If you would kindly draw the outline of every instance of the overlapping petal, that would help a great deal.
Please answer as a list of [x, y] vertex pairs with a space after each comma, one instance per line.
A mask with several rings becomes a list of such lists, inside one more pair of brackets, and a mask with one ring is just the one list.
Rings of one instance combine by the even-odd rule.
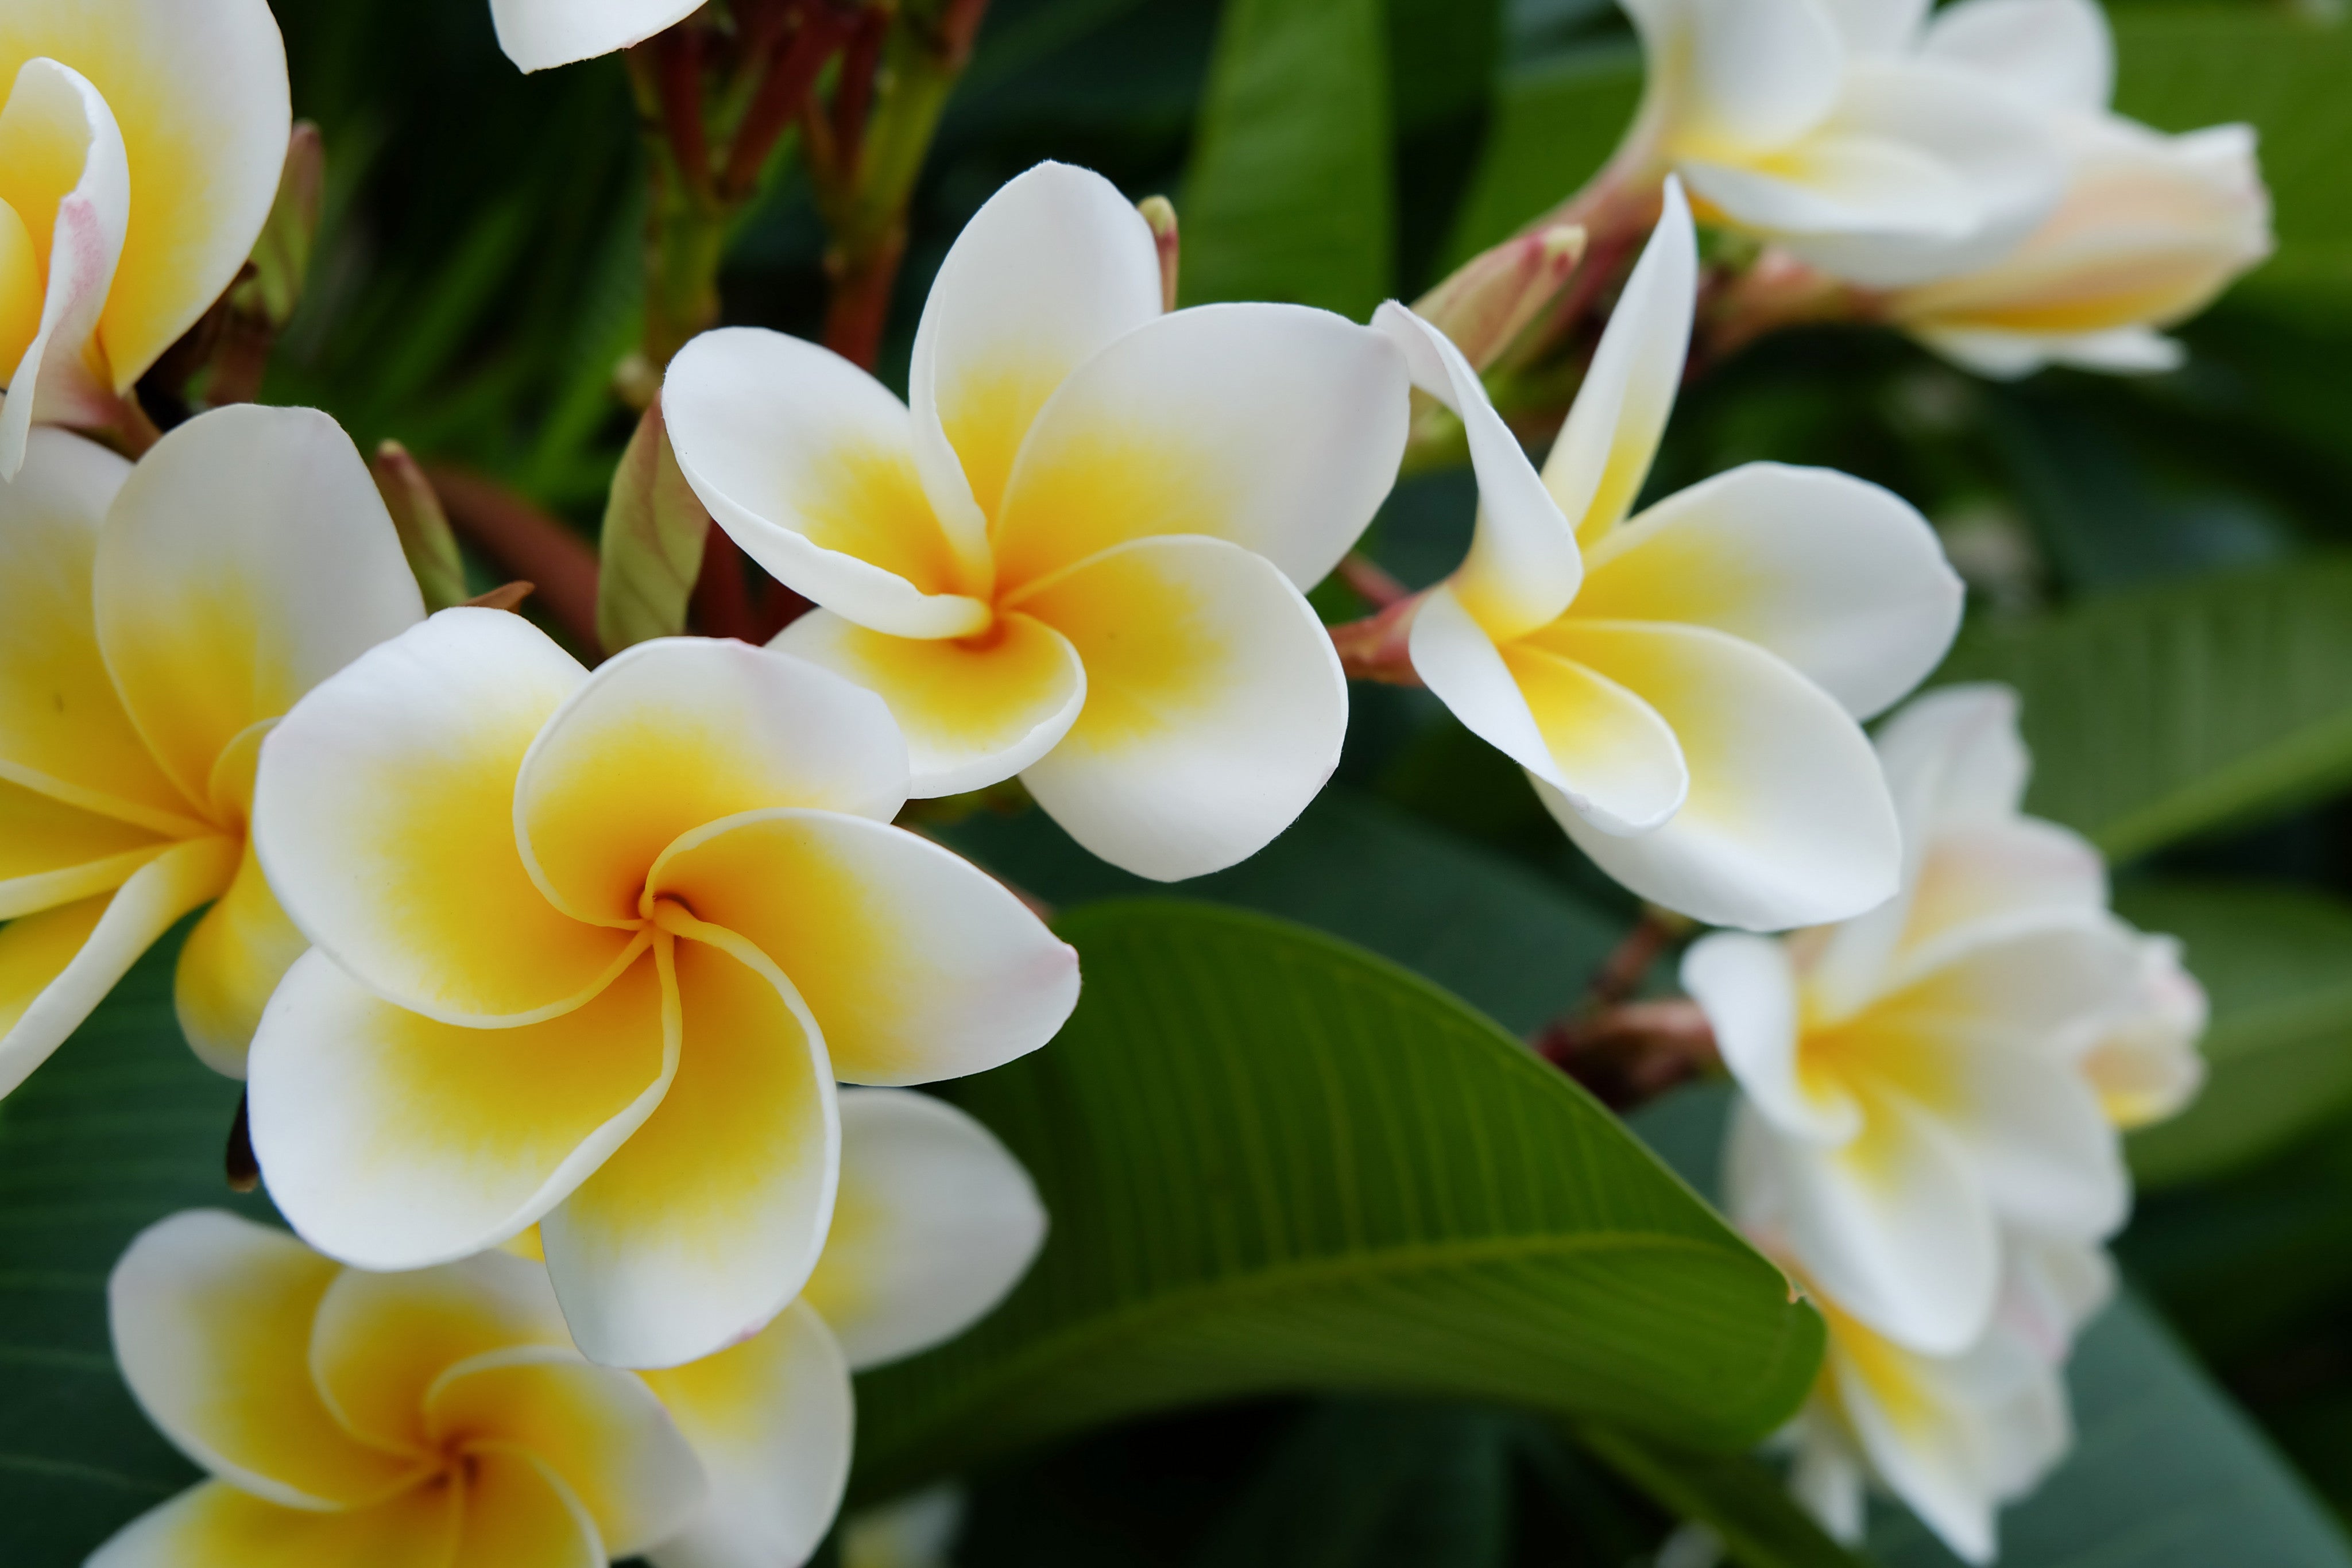
[[367, 988], [390, 1002], [454, 1023], [508, 1022], [551, 1018], [596, 995], [627, 958], [630, 934], [585, 925], [554, 908], [530, 877], [515, 838], [514, 793], [520, 768], [541, 727], [588, 677], [580, 665], [524, 619], [498, 611], [457, 608], [371, 651], [299, 703], [265, 742], [256, 796], [254, 842], [276, 894], [297, 925]]
[[547, 1462], [526, 1451], [488, 1448], [471, 1455], [465, 1479], [461, 1521], [448, 1568], [607, 1568], [610, 1560], [592, 1511]]
[[1702, 628], [1570, 619], [1528, 640], [1591, 669], [1643, 699], [1670, 726], [1686, 760], [1690, 781], [1687, 800], [1665, 825], [1639, 837], [1616, 837], [1587, 822], [1562, 793], [1538, 780], [1538, 793], [1580, 849], [1612, 876], [1643, 896], [1710, 923], [1757, 930], [1775, 930], [1851, 916], [1885, 900], [1895, 890], [1900, 870], [1899, 831], [1875, 758], [1858, 727], [1832, 699], [1774, 656], [1727, 634]]
[[750, 813], [684, 836], [648, 878], [653, 897], [677, 900], [700, 919], [740, 936], [787, 977], [819, 1028], [834, 1074], [846, 1082], [925, 1083], [984, 1071], [1040, 1047], [1055, 1032], [1076, 1003], [1077, 956], [1006, 888], [950, 852], [900, 829], [827, 812], [782, 810]]
[[542, 1023], [497, 1030], [459, 1028], [387, 1003], [343, 972], [323, 950], [314, 950], [295, 964], [270, 1004], [252, 1049], [249, 1102], [253, 1146], [280, 1211], [304, 1238], [336, 1258], [363, 1268], [409, 1270], [465, 1256], [497, 1243], [540, 1218], [574, 1189], [652, 1115], [679, 1063], [678, 1013], [652, 956], [642, 956], [592, 1001]]
[[525, 72], [534, 72], [603, 56], [633, 46], [681, 21], [696, 10], [700, 0], [491, 0], [491, 12], [500, 47], [513, 63]]
[[2115, 70], [2113, 40], [2105, 17], [2094, 0], [1963, 0], [1938, 9], [1925, 29], [1920, 52], [1928, 58], [1966, 67], [2011, 92], [2053, 109], [2094, 114], [2105, 110], [2112, 92]]
[[827, 1325], [805, 1301], [796, 1301], [750, 1340], [682, 1367], [641, 1373], [695, 1448], [708, 1481], [707, 1501], [687, 1528], [646, 1553], [656, 1568], [760, 1568], [805, 1561], [831, 1525], [845, 1486], [852, 1449], [853, 1402], [848, 1369]]
[[673, 359], [663, 386], [663, 415], [683, 475], [712, 516], [752, 559], [782, 581], [864, 626], [906, 637], [961, 636], [986, 630], [988, 581], [977, 578], [944, 531], [915, 464], [911, 420], [905, 405], [866, 373], [824, 348], [771, 330], [732, 327], [701, 334]]
[[1582, 618], [1690, 623], [1726, 632], [1780, 657], [1860, 718], [1870, 718], [1912, 689], [1936, 667], [1958, 630], [1965, 591], [1927, 521], [1909, 504], [1877, 486], [1832, 471], [1759, 463], [1741, 466], [1677, 493], [1601, 540], [1591, 551], [1575, 612]]
[[833, 1075], [822, 1036], [787, 980], [748, 942], [665, 905], [665, 924], [686, 937], [674, 945], [683, 1046], [661, 1103], [541, 1224], [548, 1267], [577, 1343], [593, 1359], [614, 1365], [672, 1366], [711, 1354], [760, 1329], [800, 1291], [822, 1249], [838, 1178], [839, 1129]]
[[[452, 1568], [467, 1501], [459, 1488], [446, 1483], [420, 1485], [373, 1507], [329, 1512], [287, 1507], [255, 1497], [226, 1482], [211, 1481], [197, 1485], [133, 1520], [90, 1555], [85, 1568], [315, 1568], [326, 1563], [340, 1568]], [[557, 1568], [540, 1561], [516, 1557], [497, 1568]], [[601, 1554], [592, 1561], [566, 1561], [560, 1568], [604, 1568]]]
[[1233, 304], [1194, 308], [1156, 319], [1117, 340], [1071, 373], [1040, 408], [1014, 460], [993, 529], [998, 585], [1011, 605], [1053, 576], [1117, 545], [1163, 536], [1198, 535], [1226, 540], [1268, 559], [1302, 590], [1319, 582], [1360, 535], [1392, 485], [1408, 431], [1408, 376], [1403, 358], [1386, 336], [1328, 312], [1278, 304]]
[[170, 433], [135, 466], [117, 495], [102, 528], [96, 563], [96, 629], [108, 668], [139, 733], [182, 792], [197, 802], [210, 800], [215, 768], [236, 739], [257, 723], [284, 714], [305, 693], [370, 648], [422, 620], [423, 603], [382, 500], [352, 441], [330, 417], [315, 411], [241, 405], [213, 411]]
[[242, 1079], [248, 1048], [271, 995], [309, 944], [275, 900], [257, 860], [247, 844], [226, 890], [188, 935], [177, 962], [174, 990], [175, 1009], [183, 1032], [196, 1055], [215, 1071]]
[[1016, 612], [1001, 614], [988, 632], [970, 638], [917, 640], [872, 632], [826, 610], [805, 612], [775, 638], [771, 647], [837, 673], [882, 697], [905, 736], [910, 768], [909, 795], [927, 798], [963, 792], [1013, 776], [1049, 752], [1076, 721], [1086, 699], [1086, 669], [1067, 640], [1035, 618]]
[[1847, 1087], [1806, 1072], [1801, 1048], [1801, 1008], [1798, 977], [1782, 943], [1744, 933], [1717, 933], [1692, 946], [1680, 966], [1683, 987], [1705, 1010], [1724, 1063], [1763, 1116], [1783, 1135], [1825, 1146], [1843, 1145], [1861, 1132], [1864, 1108]]
[[142, 828], [79, 809], [0, 779], [0, 920], [5, 920], [110, 891], [168, 847], [171, 841]]
[[1218, 538], [1145, 538], [1107, 551], [1026, 591], [1013, 606], [1053, 627], [1076, 647], [1088, 676], [1086, 707], [1060, 745], [1021, 776], [1037, 800], [1073, 837], [1097, 855], [1139, 875], [1170, 881], [1207, 873], [1254, 854], [1297, 817], [1336, 768], [1347, 718], [1346, 678], [1318, 617], [1288, 579], [1264, 558]]
[[116, 1356], [132, 1392], [151, 1419], [190, 1458], [249, 1494], [286, 1507], [317, 1510], [349, 1508], [383, 1500], [420, 1476], [422, 1457], [394, 1454], [359, 1442], [337, 1422], [312, 1384], [307, 1353], [312, 1315], [340, 1270], [290, 1237], [214, 1209], [183, 1213], [143, 1232], [115, 1267], [108, 1288]]
[[680, 835], [722, 819], [768, 807], [806, 807], [887, 821], [904, 804], [907, 789], [906, 747], [885, 706], [873, 694], [807, 663], [733, 641], [671, 637], [636, 644], [609, 661], [566, 699], [534, 739], [515, 779], [515, 828], [535, 881], [556, 908], [581, 921], [622, 928], [643, 920], [648, 868]]
[[1628, 0], [1624, 7], [1642, 33], [1646, 51], [1662, 80], [1653, 89], [1672, 95], [1674, 120], [1694, 146], [1776, 144], [1800, 134], [1819, 121], [1833, 107], [1846, 51], [1831, 16], [1812, 0]]
[[834, 1219], [822, 1260], [802, 1296], [831, 1326], [850, 1365], [860, 1370], [897, 1360], [952, 1338], [991, 1311], [1023, 1277], [1045, 1239], [1047, 1216], [1025, 1171], [995, 1137], [971, 1117], [937, 1099], [900, 1090], [854, 1089], [842, 1093], [843, 1168]]

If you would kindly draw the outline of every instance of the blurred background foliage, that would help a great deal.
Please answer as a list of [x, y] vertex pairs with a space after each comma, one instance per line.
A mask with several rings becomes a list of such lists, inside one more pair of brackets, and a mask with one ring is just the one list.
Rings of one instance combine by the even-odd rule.
[[[2115, 857], [2124, 913], [2179, 935], [2215, 1002], [2212, 1089], [2189, 1116], [2135, 1140], [2145, 1194], [2118, 1249], [2135, 1293], [2087, 1341], [2074, 1373], [2083, 1448], [2046, 1492], [2004, 1522], [2013, 1563], [2352, 1563], [2307, 1496], [2352, 1519], [2352, 40], [2334, 4], [2116, 0], [2121, 110], [2168, 131], [2245, 119], [2260, 127], [2282, 242], [2277, 256], [2184, 332], [2193, 357], [2179, 373], [2130, 381], [2055, 371], [2010, 386], [1972, 380], [1884, 331], [1824, 328], [1770, 338], [1694, 380], [1651, 484], [1660, 493], [1751, 457], [1832, 465], [1889, 485], [1931, 516], [1972, 588], [1970, 622], [1948, 674], [2015, 681], [2039, 763], [2032, 807], [2090, 832]], [[880, 368], [898, 385], [929, 274], [965, 220], [1003, 181], [1045, 156], [1095, 166], [1134, 195], [1171, 194], [1183, 221], [1183, 297], [1296, 298], [1362, 316], [1385, 296], [1408, 297], [1576, 188], [1611, 150], [1640, 91], [1639, 53], [1610, 0], [994, 0], [922, 176]], [[365, 447], [395, 437], [430, 462], [478, 470], [590, 533], [634, 419], [612, 392], [613, 368], [639, 336], [644, 169], [625, 72], [618, 58], [523, 78], [496, 49], [484, 0], [279, 0], [299, 112], [323, 128], [329, 197], [308, 293], [273, 364], [264, 398], [330, 409]], [[977, 1472], [962, 1563], [1468, 1566], [1646, 1562], [1678, 1511], [1711, 1517], [1751, 1563], [1837, 1561], [1724, 1477], [1483, 1405], [1356, 1398], [1260, 1400], [1119, 1426]], [[1561, 840], [1517, 773], [1417, 692], [1359, 686], [1348, 758], [1330, 795], [1264, 856], [1175, 893], [1258, 908], [1339, 934], [1418, 971], [1521, 1035], [1572, 1003], [1633, 911]], [[726, 319], [814, 335], [824, 309], [824, 233], [787, 143], [731, 238], [722, 281]], [[1138, 890], [1037, 817], [981, 814], [945, 831], [960, 847], [1062, 905]], [[1439, 472], [1402, 485], [1367, 549], [1415, 587], [1450, 568], [1468, 534], [1468, 476]], [[0, 1118], [0, 1185], [31, 1193], [41, 1139], [75, 1136], [70, 1084], [44, 1077]], [[1704, 1188], [1719, 1105], [1700, 1089], [1641, 1113], [1636, 1126]], [[1872, 1550], [1895, 1564], [1949, 1561], [1891, 1514]], [[127, 1188], [88, 1199], [120, 1222], [162, 1200]], [[1330, 584], [1318, 600], [1336, 618], [1360, 608]]]

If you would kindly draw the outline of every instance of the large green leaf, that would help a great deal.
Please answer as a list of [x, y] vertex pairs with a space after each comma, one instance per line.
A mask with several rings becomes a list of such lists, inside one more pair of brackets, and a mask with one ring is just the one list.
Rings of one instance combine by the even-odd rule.
[[2118, 57], [2117, 110], [2163, 130], [2184, 131], [2228, 121], [2249, 121], [2260, 131], [2263, 171], [2274, 197], [2279, 252], [2256, 277], [2264, 287], [2341, 288], [2352, 283], [2352, 191], [2342, 177], [2347, 149], [2352, 142], [2352, 26], [2279, 8], [2240, 5], [2175, 10], [2156, 9], [2117, 16], [2116, 27]]
[[2181, 1115], [2133, 1135], [2128, 1145], [2134, 1172], [2143, 1186], [2160, 1186], [2214, 1175], [2273, 1151], [2321, 1127], [2352, 1104], [2352, 907], [2332, 896], [2289, 887], [2254, 883], [2160, 882], [2128, 884], [2118, 893], [2118, 910], [2145, 929], [2170, 932], [2184, 940], [2188, 966], [2208, 989], [2213, 1019], [2200, 1047], [2211, 1071], [2202, 1093]]
[[1181, 287], [1186, 302], [1269, 298], [1320, 306], [1362, 320], [1392, 287], [1394, 227], [1386, 11], [1381, 0], [1227, 0], [1183, 187]]
[[1578, 1088], [1455, 1000], [1374, 956], [1286, 923], [1205, 905], [1142, 902], [1094, 905], [1062, 923], [1082, 955], [1087, 985], [1076, 1017], [1046, 1051], [955, 1086], [955, 1098], [1002, 1135], [1036, 1177], [1055, 1228], [1040, 1261], [1005, 1306], [955, 1344], [860, 1380], [859, 1490], [880, 1495], [1023, 1444], [1140, 1412], [1265, 1391], [1318, 1388], [1437, 1394], [1511, 1402], [1708, 1447], [1743, 1446], [1771, 1430], [1801, 1396], [1819, 1357], [1820, 1321], [1788, 1297], [1782, 1279]]
[[2018, 687], [2024, 698], [2021, 724], [2036, 760], [2028, 809], [2088, 833], [2112, 858], [2127, 859], [2202, 831], [2297, 806], [2352, 779], [2352, 559], [2326, 557], [2102, 597], [2060, 613], [1976, 630], [1961, 641], [1938, 679], [1998, 679]]
[[261, 1199], [236, 1199], [226, 1186], [221, 1159], [239, 1087], [200, 1066], [182, 1041], [170, 998], [176, 939], [158, 946], [57, 1055], [0, 1104], [0, 1557], [12, 1568], [64, 1568], [78, 1563], [116, 1527], [196, 1479], [196, 1472], [143, 1418], [115, 1368], [108, 1335], [104, 1287], [107, 1273], [133, 1234], [156, 1218], [186, 1207], [215, 1205], [267, 1214]]
[[1574, 193], [1604, 163], [1632, 120], [1643, 84], [1640, 57], [1631, 47], [1612, 45], [1570, 53], [1507, 75], [1496, 96], [1485, 147], [1440, 265], [1448, 268], [1507, 236], [1529, 220]]

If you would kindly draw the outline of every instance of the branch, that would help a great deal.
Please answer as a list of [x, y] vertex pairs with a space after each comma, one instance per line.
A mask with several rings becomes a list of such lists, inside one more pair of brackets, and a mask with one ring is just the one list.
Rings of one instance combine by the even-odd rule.
[[570, 528], [501, 484], [464, 469], [430, 464], [425, 470], [457, 531], [474, 545], [509, 578], [535, 583], [538, 601], [593, 662], [599, 649], [594, 624], [598, 570], [594, 549]]

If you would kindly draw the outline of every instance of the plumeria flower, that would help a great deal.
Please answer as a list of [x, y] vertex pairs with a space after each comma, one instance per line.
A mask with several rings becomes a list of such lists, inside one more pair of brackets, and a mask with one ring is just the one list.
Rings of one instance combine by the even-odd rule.
[[576, 1352], [542, 1266], [499, 1250], [413, 1273], [368, 1273], [338, 1266], [284, 1233], [215, 1211], [184, 1212], [142, 1233], [113, 1272], [109, 1297], [116, 1351], [131, 1390], [155, 1424], [212, 1478], [130, 1524], [91, 1559], [92, 1568], [292, 1568], [362, 1562], [472, 1568], [582, 1568], [642, 1553], [656, 1568], [791, 1568], [810, 1557], [838, 1510], [852, 1456], [852, 1370], [951, 1337], [992, 1306], [1033, 1257], [1045, 1223], [1024, 1173], [995, 1140], [960, 1112], [901, 1090], [850, 1090], [844, 1094], [843, 1209], [863, 1215], [845, 1256], [829, 1248], [815, 1277], [830, 1295], [794, 1303], [749, 1339], [683, 1367], [639, 1374], [590, 1364]]
[[307, 944], [282, 913], [247, 841], [256, 758], [264, 735], [302, 694], [370, 646], [416, 623], [425, 612], [390, 518], [356, 449], [330, 418], [314, 411], [241, 406], [203, 414], [167, 435], [135, 467], [83, 438], [45, 427], [31, 431], [23, 471], [0, 491], [0, 1093], [15, 1089], [84, 1019], [145, 950], [192, 910], [212, 903], [179, 955], [175, 988], [179, 1021], [198, 1055], [219, 1071], [242, 1076], [247, 1046], [273, 987]]
[[1874, 1332], [1927, 1354], [1955, 1354], [1977, 1340], [1995, 1306], [2003, 1228], [2080, 1244], [2105, 1236], [2123, 1220], [2129, 1192], [2116, 1137], [2084, 1055], [2140, 1007], [2145, 940], [2108, 912], [2105, 867], [2096, 851], [2073, 832], [2018, 813], [2029, 768], [2006, 687], [1950, 687], [1916, 701], [1886, 727], [1878, 746], [1903, 818], [1906, 865], [1900, 894], [1864, 916], [1778, 941], [1727, 933], [1705, 938], [1685, 956], [1683, 984], [1706, 1012], [1726, 1063], [1745, 1092], [1733, 1122], [1739, 1160], [1781, 1192], [1788, 1247], [1808, 1278]]
[[906, 800], [907, 749], [879, 699], [802, 660], [730, 642], [666, 638], [635, 645], [591, 674], [520, 616], [458, 607], [373, 650], [299, 704], [264, 747], [256, 800], [257, 847], [291, 918], [318, 947], [289, 971], [255, 1040], [249, 1095], [254, 1149], [280, 1212], [320, 1251], [363, 1269], [412, 1269], [464, 1256], [541, 1223], [548, 1267], [575, 1339], [598, 1362], [656, 1367], [694, 1360], [757, 1330], [802, 1291], [825, 1237], [839, 1163], [835, 1081], [901, 1085], [979, 1071], [1043, 1045], [1076, 1004], [1077, 959], [1010, 892], [936, 844], [888, 825]]
[[2119, 372], [2168, 370], [2181, 362], [2181, 348], [2157, 330], [2197, 313], [2238, 275], [2265, 258], [2273, 249], [2269, 199], [2259, 172], [2252, 127], [2227, 124], [2178, 136], [2161, 134], [2108, 111], [2114, 72], [2112, 38], [2105, 14], [2092, 0], [1965, 0], [1938, 12], [1925, 36], [1926, 57], [1969, 71], [2050, 120], [2070, 161], [2070, 177], [2059, 205], [2021, 244], [1988, 267], [1898, 291], [1886, 302], [1890, 315], [1932, 348], [1979, 373], [2011, 378], [2054, 362]]
[[2130, 993], [2093, 1030], [2080, 1062], [2112, 1124], [2126, 1131], [2167, 1119], [2185, 1107], [2203, 1086], [2207, 1068], [2197, 1048], [2210, 1019], [2210, 1002], [2200, 984], [2182, 967], [2180, 942], [2168, 936], [2142, 936], [2138, 946], [2139, 966]]
[[0, 80], [10, 84], [0, 117], [0, 367], [9, 394], [0, 407], [0, 477], [13, 477], [26, 459], [26, 431], [34, 422], [113, 426], [133, 385], [236, 279], [269, 214], [288, 152], [291, 108], [282, 42], [266, 0], [85, 0], [11, 5], [0, 21]]
[[1890, 287], [1961, 272], [1991, 262], [2025, 236], [2054, 206], [2064, 175], [2064, 159], [2043, 117], [1923, 46], [1929, 0], [1620, 0], [1641, 33], [1649, 73], [1644, 99], [1614, 164], [1616, 180], [1640, 184], [1670, 169], [1681, 173], [1710, 218], [1780, 244], [1826, 273], [1864, 286]]
[[490, 0], [490, 9], [499, 45], [513, 63], [525, 72], [534, 72], [615, 52], [641, 42], [685, 19], [702, 5], [705, 0]]
[[1304, 593], [1340, 559], [1393, 484], [1410, 408], [1404, 365], [1381, 336], [1324, 311], [1272, 304], [1219, 305], [1163, 313], [1157, 249], [1147, 221], [1099, 175], [1048, 162], [1007, 183], [971, 220], [939, 271], [914, 342], [911, 408], [829, 350], [774, 332], [730, 328], [698, 338], [671, 364], [662, 400], [682, 472], [716, 519], [764, 569], [823, 607], [787, 628], [774, 644], [879, 692], [908, 737], [916, 796], [964, 792], [1018, 775], [1041, 805], [1087, 850], [1134, 873], [1166, 881], [1210, 873], [1255, 852], [1297, 817], [1335, 768], [1348, 715], [1345, 676]]
[[1895, 701], [1936, 665], [1956, 631], [1964, 591], [1926, 521], [1882, 488], [1831, 471], [1751, 463], [1627, 517], [1648, 473], [1681, 377], [1695, 311], [1696, 243], [1678, 184], [1668, 182], [1664, 216], [1630, 279], [1540, 476], [1529, 464], [1454, 344], [1401, 306], [1385, 305], [1376, 321], [1405, 349], [1417, 383], [1465, 417], [1482, 506], [1467, 559], [1413, 612], [1409, 642], [1413, 670], [1466, 726], [1526, 768], [1549, 810], [1594, 862], [1643, 898], [1711, 923], [1769, 930], [1854, 915], [1895, 893], [1901, 859], [1894, 808], [1859, 720]]

